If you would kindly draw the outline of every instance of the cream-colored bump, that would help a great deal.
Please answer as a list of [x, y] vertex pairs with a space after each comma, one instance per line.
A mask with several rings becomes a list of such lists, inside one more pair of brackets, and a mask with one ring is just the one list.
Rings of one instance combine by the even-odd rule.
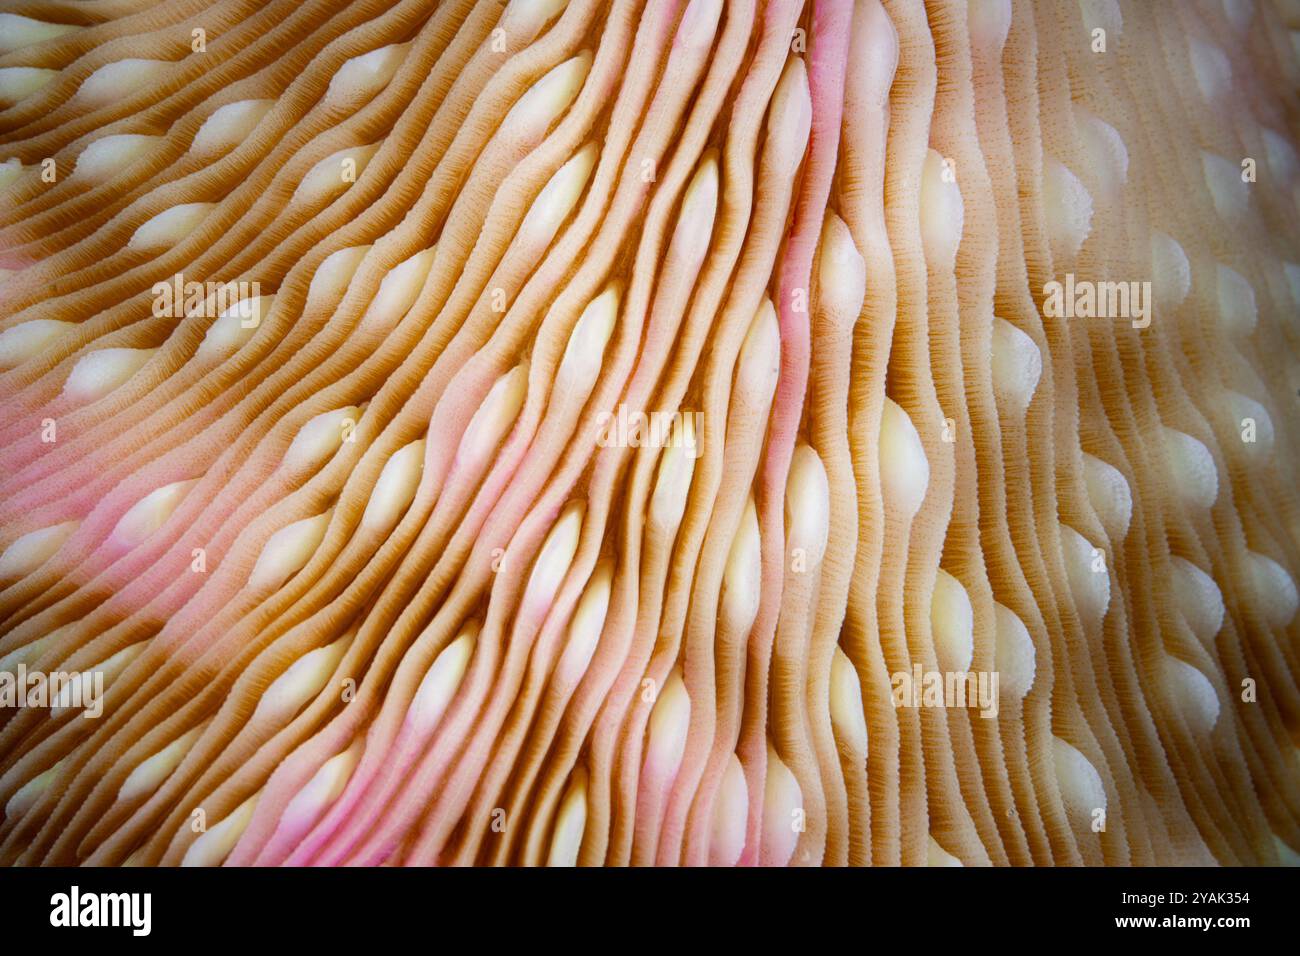
[[690, 485], [693, 478], [695, 461], [699, 457], [696, 443], [703, 438], [695, 434], [695, 419], [691, 414], [686, 414], [675, 418], [671, 426], [668, 446], [662, 451], [655, 485], [647, 511], [647, 523], [660, 534], [671, 535], [676, 532], [686, 507]]
[[[717, 211], [719, 188], [718, 154], [716, 149], [709, 148], [698, 165], [682, 198], [668, 254], [676, 261], [697, 269], [708, 250]], [[822, 252], [823, 269], [827, 260], [827, 251]]]
[[327, 256], [317, 268], [309, 285], [305, 312], [312, 308], [332, 307], [343, 295], [372, 246], [362, 245], [339, 249]]
[[925, 256], [928, 263], [940, 268], [952, 269], [962, 234], [964, 219], [964, 206], [954, 166], [932, 147], [927, 152], [923, 165], [920, 184], [919, 205], [920, 226]]
[[1110, 600], [1110, 580], [1108, 564], [1105, 554], [1074, 529], [1061, 523], [1060, 528], [1062, 555], [1070, 590], [1077, 611], [1086, 628], [1094, 634], [1098, 631], [1108, 609]]
[[474, 467], [481, 467], [489, 461], [513, 426], [527, 394], [528, 369], [526, 363], [521, 363], [497, 379], [468, 423], [456, 452], [456, 461]]
[[107, 395], [134, 376], [159, 349], [155, 348], [140, 349], [119, 347], [96, 350], [84, 355], [76, 362], [65, 383], [62, 394], [70, 399], [84, 403], [94, 401]]
[[225, 104], [213, 112], [202, 124], [191, 142], [189, 150], [197, 155], [215, 157], [228, 151], [241, 144], [276, 103], [271, 99], [248, 99]]
[[4, 810], [6, 822], [17, 820], [28, 812], [48, 790], [58, 772], [63, 761], [59, 761], [27, 782], [14, 793], [6, 804]]
[[[1099, 28], [1106, 30], [1108, 38], [1112, 35], [1117, 38], [1123, 32], [1123, 18], [1119, 0], [1079, 0], [1079, 6], [1083, 22], [1090, 34], [1092, 30]], [[1090, 38], [1086, 36], [1081, 42], [1086, 42]]]
[[595, 142], [587, 144], [559, 168], [535, 198], [520, 225], [518, 232], [521, 241], [534, 248], [544, 247], [549, 244], [560, 227], [576, 205], [599, 156], [599, 148]]
[[778, 170], [793, 175], [803, 158], [810, 135], [812, 109], [807, 70], [802, 57], [792, 56], [788, 60], [771, 98], [762, 153], [765, 160], [773, 160]]
[[1093, 179], [1099, 192], [1097, 199], [1104, 203], [1111, 203], [1118, 199], [1127, 181], [1129, 158], [1128, 150], [1120, 134], [1113, 126], [1094, 114], [1080, 107], [1075, 108], [1076, 127], [1083, 152], [1083, 161], [1080, 165]]
[[1243, 180], [1241, 166], [1225, 157], [1203, 150], [1201, 154], [1204, 177], [1211, 194], [1216, 211], [1221, 219], [1230, 221], [1239, 217], [1246, 211], [1249, 201], [1249, 184]]
[[215, 207], [215, 203], [195, 202], [176, 205], [156, 215], [137, 228], [127, 244], [127, 248], [148, 253], [158, 253], [170, 250], [189, 236]]
[[79, 526], [80, 522], [73, 520], [31, 531], [14, 540], [0, 556], [0, 580], [14, 580], [24, 577], [39, 567], [55, 553]]
[[1190, 508], [1209, 509], [1217, 499], [1219, 483], [1217, 466], [1209, 449], [1195, 437], [1168, 427], [1162, 427], [1165, 448], [1171, 470], [1170, 483], [1179, 500]]
[[1194, 732], [1202, 735], [1210, 733], [1217, 722], [1220, 712], [1220, 701], [1212, 683], [1198, 668], [1176, 657], [1168, 656], [1164, 659], [1162, 675], [1166, 691], [1169, 695], [1173, 704], [1182, 714]]
[[1191, 289], [1191, 264], [1181, 245], [1172, 237], [1160, 231], [1153, 231], [1151, 238], [1152, 272], [1152, 289], [1155, 309], [1177, 307], [1185, 300]]
[[0, 55], [8, 53], [25, 47], [41, 43], [80, 29], [79, 26], [49, 22], [11, 13], [0, 13]]
[[358, 406], [351, 405], [319, 414], [308, 420], [298, 431], [284, 455], [283, 467], [292, 472], [315, 471], [335, 454], [341, 445], [354, 432], [362, 413]]
[[1281, 184], [1289, 184], [1300, 172], [1300, 160], [1296, 149], [1288, 139], [1271, 129], [1264, 126], [1261, 130], [1269, 170], [1274, 178]]
[[973, 610], [967, 590], [954, 576], [938, 568], [930, 608], [931, 632], [940, 669], [950, 673], [968, 671], [973, 658], [974, 624]]
[[479, 627], [478, 622], [469, 622], [462, 629], [459, 635], [440, 652], [422, 679], [407, 712], [407, 722], [417, 734], [426, 735], [436, 729], [443, 715], [453, 699], [466, 672], [476, 646]]
[[670, 783], [679, 769], [685, 750], [691, 710], [691, 701], [679, 669], [674, 668], [658, 693], [648, 721], [644, 773], [665, 784]]
[[551, 124], [571, 103], [581, 89], [593, 60], [592, 53], [585, 51], [559, 64], [537, 81], [511, 108], [500, 125], [502, 129], [517, 131], [525, 138], [540, 137]]
[[239, 806], [229, 815], [203, 833], [189, 846], [181, 862], [181, 867], [202, 867], [219, 866], [224, 861], [236, 844], [251, 820], [260, 794], [255, 794]]
[[143, 497], [124, 513], [115, 526], [110, 536], [112, 542], [125, 547], [134, 547], [145, 540], [163, 525], [193, 486], [197, 483], [197, 479], [173, 482], [158, 488]]
[[163, 140], [162, 136], [142, 134], [116, 134], [103, 137], [89, 144], [78, 156], [73, 172], [75, 177], [97, 183], [106, 181], [134, 162], [152, 152]]
[[128, 58], [101, 66], [85, 79], [75, 95], [75, 100], [81, 104], [98, 107], [116, 103], [144, 89], [164, 85], [176, 65], [168, 61], [143, 58]]
[[828, 212], [823, 224], [820, 243], [821, 247], [818, 274], [821, 307], [839, 315], [858, 315], [865, 294], [866, 276], [865, 261], [854, 243], [851, 232], [845, 222], [833, 212]]
[[731, 867], [736, 865], [744, 849], [748, 812], [748, 787], [742, 766], [737, 756], [733, 752], [728, 759], [715, 801], [708, 861], [711, 867]]
[[918, 432], [907, 412], [886, 396], [882, 410], [879, 442], [880, 472], [882, 496], [887, 507], [895, 509], [909, 522], [920, 508], [928, 488], [929, 464]]
[[277, 589], [305, 566], [322, 540], [333, 512], [332, 508], [324, 513], [296, 521], [278, 530], [268, 538], [249, 577], [248, 587], [255, 591]]
[[797, 780], [769, 742], [768, 747], [760, 847], [761, 863], [768, 866], [786, 866], [793, 855], [802, 827], [802, 792]]
[[1249, 28], [1255, 13], [1255, 0], [1222, 0], [1225, 16], [1233, 28], [1239, 32], [1246, 32]]
[[1088, 190], [1074, 172], [1053, 157], [1045, 157], [1043, 169], [1043, 199], [1045, 223], [1052, 254], [1055, 259], [1068, 261], [1075, 258], [1090, 233], [1093, 213], [1093, 200]]
[[585, 501], [576, 499], [567, 503], [545, 539], [536, 557], [520, 605], [521, 612], [548, 608], [569, 569], [578, 546], [585, 512]]
[[7, 654], [0, 658], [0, 672], [6, 672], [14, 673], [18, 663], [29, 667], [38, 659], [45, 649], [58, 640], [71, 629], [72, 625], [64, 625], [42, 637], [16, 648]]
[[569, 0], [510, 0], [502, 17], [502, 21], [527, 32], [534, 32], [538, 30], [552, 19], [567, 6]]
[[857, 315], [866, 291], [867, 279], [867, 265], [853, 240], [853, 234], [844, 220], [829, 211], [822, 225], [822, 249], [818, 266], [818, 283], [822, 289], [822, 307], [842, 315]]
[[312, 649], [290, 665], [261, 695], [251, 720], [267, 720], [286, 722], [323, 690], [355, 636], [355, 631], [351, 631], [326, 646]]
[[722, 0], [689, 0], [678, 27], [676, 39], [684, 48], [700, 48], [711, 44], [722, 9]]
[[588, 387], [594, 382], [601, 368], [605, 349], [616, 321], [620, 299], [620, 290], [614, 285], [610, 285], [587, 305], [571, 332], [556, 375], [557, 383], [580, 385]]
[[33, 319], [10, 327], [0, 333], [0, 369], [13, 368], [38, 355], [46, 348], [75, 327], [75, 323], [53, 319]]
[[[0, 163], [0, 190], [4, 189], [17, 180], [25, 169], [20, 159], [12, 157]], [[13, 270], [2, 270], [7, 275]]]
[[1203, 642], [1210, 642], [1215, 638], [1222, 626], [1225, 615], [1225, 607], [1221, 591], [1211, 576], [1193, 563], [1177, 555], [1172, 555], [1173, 585], [1176, 604], [1192, 633]]
[[436, 248], [429, 248], [419, 252], [400, 263], [385, 275], [374, 298], [370, 303], [361, 321], [363, 325], [390, 327], [400, 321], [414, 304], [427, 278], [435, 257]]
[[275, 298], [274, 294], [245, 299], [231, 305], [220, 313], [209, 328], [200, 344], [196, 354], [206, 360], [227, 355], [239, 349], [255, 335], [265, 317], [270, 314]]
[[967, 18], [973, 49], [997, 51], [1002, 49], [1008, 36], [1012, 18], [1012, 0], [969, 0]]
[[275, 838], [291, 842], [301, 839], [324, 813], [340, 796], [358, 764], [364, 749], [364, 736], [359, 735], [348, 748], [325, 761], [309, 781], [294, 796], [286, 805], [275, 832]]
[[411, 49], [412, 42], [391, 44], [348, 59], [331, 78], [325, 97], [326, 103], [357, 98], [371, 98], [387, 86]]
[[50, 716], [58, 716], [73, 707], [85, 708], [91, 713], [87, 716], [95, 716], [98, 708], [102, 706], [102, 698], [97, 697], [102, 685], [111, 684], [146, 648], [148, 639], [130, 645], [118, 651], [91, 668], [74, 673], [71, 679], [61, 687], [58, 693], [50, 702]]
[[1257, 607], [1268, 626], [1275, 629], [1280, 629], [1288, 625], [1295, 616], [1300, 599], [1297, 594], [1296, 584], [1290, 575], [1279, 563], [1263, 554], [1251, 551], [1246, 556], [1251, 592]]
[[305, 174], [292, 195], [291, 202], [307, 205], [319, 205], [337, 196], [360, 178], [369, 162], [379, 150], [380, 143], [344, 148], [319, 161]]
[[1287, 261], [1281, 264], [1284, 276], [1292, 301], [1296, 308], [1300, 309], [1300, 265]]
[[[1272, 453], [1275, 435], [1271, 416], [1262, 404], [1247, 396], [1231, 390], [1224, 390], [1223, 401], [1229, 425], [1240, 440], [1240, 448], [1251, 460], [1262, 461]], [[1237, 442], [1231, 442], [1227, 447], [1238, 451]]]
[[723, 574], [719, 604], [719, 619], [736, 634], [747, 634], [756, 618], [761, 598], [761, 539], [755, 501], [751, 493], [748, 499], [739, 525], [731, 544]]
[[825, 468], [820, 458], [811, 446], [801, 443], [794, 450], [788, 474], [785, 507], [787, 543], [799, 571], [812, 571], [818, 567], [824, 555], [829, 533], [830, 507], [830, 490]]
[[1191, 63], [1196, 82], [1203, 97], [1207, 100], [1217, 100], [1231, 90], [1232, 75], [1231, 66], [1227, 56], [1221, 48], [1193, 36], [1190, 40]]
[[1022, 700], [1032, 687], [1036, 672], [1036, 654], [1033, 642], [1027, 628], [1019, 616], [1001, 604], [994, 602], [995, 644], [995, 668], [999, 675], [999, 695], [1008, 700]]
[[838, 643], [832, 656], [829, 693], [829, 711], [835, 736], [856, 755], [861, 756], [868, 752], [868, 729], [860, 683], [856, 669]]
[[1238, 272], [1219, 263], [1216, 270], [1218, 307], [1221, 327], [1231, 335], [1244, 336], [1252, 333], [1257, 325], [1258, 311], [1254, 289], [1250, 282]]
[[1040, 350], [1031, 337], [1008, 321], [995, 316], [993, 320], [991, 358], [992, 384], [997, 401], [1018, 412], [1024, 412], [1032, 398], [1041, 377], [1042, 361]]
[[153, 794], [178, 766], [207, 726], [206, 722], [191, 729], [137, 765], [120, 787], [117, 798], [119, 802], [131, 801]]
[[1097, 811], [1105, 811], [1107, 804], [1106, 791], [1100, 774], [1084, 754], [1062, 739], [1054, 736], [1052, 742], [1053, 760], [1057, 782], [1068, 818], [1077, 827], [1091, 829]]
[[1289, 846], [1275, 833], [1272, 835], [1274, 848], [1280, 865], [1286, 867], [1300, 867], [1300, 853], [1298, 853]]
[[562, 685], [572, 686], [584, 675], [597, 648], [607, 615], [611, 595], [614, 566], [612, 560], [605, 558], [598, 562], [572, 616], [564, 648], [555, 669], [555, 680]]
[[546, 865], [550, 867], [576, 867], [585, 827], [587, 814], [587, 773], [585, 767], [579, 766], [574, 771], [556, 814]]
[[384, 465], [368, 500], [361, 522], [362, 527], [373, 532], [386, 532], [391, 529], [405, 512], [414, 498], [423, 472], [426, 444], [422, 438], [404, 446], [393, 454]]
[[1126, 537], [1132, 514], [1132, 496], [1129, 484], [1123, 473], [1113, 466], [1089, 454], [1083, 453], [1083, 474], [1089, 502], [1112, 541], [1117, 542]]
[[736, 382], [734, 388], [737, 393], [752, 396], [762, 410], [767, 412], [779, 378], [780, 368], [780, 329], [774, 306], [769, 298], [764, 297], [749, 325], [737, 362]]
[[930, 835], [927, 839], [926, 867], [963, 867], [961, 860], [949, 853]]
[[6, 107], [14, 105], [48, 85], [58, 74], [57, 70], [32, 67], [0, 67], [0, 106]]

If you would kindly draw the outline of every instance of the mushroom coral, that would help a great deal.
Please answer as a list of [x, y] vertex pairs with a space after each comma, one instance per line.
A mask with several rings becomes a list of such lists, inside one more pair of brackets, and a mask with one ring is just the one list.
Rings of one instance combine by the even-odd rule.
[[1246, 865], [1300, 860], [1299, 596], [1300, 182], [1296, 4], [1266, 0], [442, 0], [18, 0], [0, 18], [0, 862], [25, 865]]

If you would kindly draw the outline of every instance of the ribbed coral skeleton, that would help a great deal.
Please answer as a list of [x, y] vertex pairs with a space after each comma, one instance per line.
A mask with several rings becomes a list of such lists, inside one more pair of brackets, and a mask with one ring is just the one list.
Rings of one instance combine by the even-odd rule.
[[[1297, 487], [1300, 10], [1274, 0], [314, 0], [20, 1], [0, 15], [0, 860], [9, 865], [1245, 865], [1300, 861], [1300, 504]], [[31, 674], [72, 680], [44, 704], [16, 691]]]

